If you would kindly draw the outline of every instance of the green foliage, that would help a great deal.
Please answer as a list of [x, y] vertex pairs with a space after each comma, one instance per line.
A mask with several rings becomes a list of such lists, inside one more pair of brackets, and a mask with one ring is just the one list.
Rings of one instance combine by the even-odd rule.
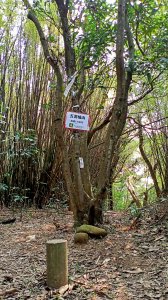
[[[27, 132], [24, 133], [20, 131], [17, 131], [14, 136], [14, 143], [16, 144], [20, 144], [18, 145], [22, 147], [17, 147], [19, 148], [17, 152], [13, 155], [20, 155], [23, 157], [28, 158], [32, 157], [36, 162], [37, 156], [39, 151], [37, 147], [37, 140], [36, 135], [34, 130], [30, 129], [28, 129]], [[23, 148], [22, 146], [23, 144]]]
[[24, 203], [28, 198], [26, 195], [27, 191], [31, 190], [27, 188], [26, 189], [22, 189], [19, 187], [14, 187], [10, 189], [10, 194], [12, 203], [15, 204], [19, 204], [23, 205]]
[[96, 109], [102, 110], [103, 108], [104, 110], [104, 105], [100, 104]]
[[[25, 168], [28, 161], [31, 159], [34, 165], [38, 163], [39, 150], [37, 146], [37, 140], [36, 135], [34, 130], [28, 128], [27, 132], [16, 131], [14, 134], [8, 134], [6, 140], [4, 141], [8, 143], [8, 149], [0, 153], [0, 158], [7, 159], [7, 163], [6, 168], [7, 172], [1, 178], [0, 189], [0, 193], [2, 197], [1, 200], [6, 199], [8, 194], [8, 199], [9, 203], [24, 203], [28, 198], [27, 194], [31, 191], [29, 188], [24, 186], [24, 180], [26, 183], [26, 178], [22, 178], [22, 169], [19, 167], [21, 166]], [[15, 183], [15, 177], [17, 181], [17, 177], [20, 177], [20, 186], [13, 186]], [[5, 195], [6, 192], [6, 197]]]
[[134, 1], [127, 7], [128, 11], [128, 15], [132, 30], [136, 43], [134, 59], [133, 61], [129, 63], [134, 70], [135, 74], [142, 74], [153, 73], [154, 70], [162, 70], [166, 68], [167, 60], [167, 54], [168, 32], [168, 26], [167, 22], [168, 12], [167, 14], [168, 8], [167, 3], [162, 3], [155, 1], [146, 2], [142, 1]]
[[120, 177], [120, 181], [116, 183], [113, 184], [113, 192], [114, 206], [114, 210], [123, 210], [127, 208], [129, 203], [130, 203], [130, 199], [128, 193], [125, 183], [125, 180], [121, 178]]
[[76, 50], [79, 56], [79, 51], [85, 54], [85, 59], [84, 61], [86, 68], [92, 67], [105, 52], [109, 45], [110, 47], [115, 35], [115, 28], [113, 19], [115, 10], [111, 6], [107, 4], [105, 0], [98, 0], [91, 3], [85, 2], [86, 7], [84, 13], [84, 20], [81, 25], [82, 34], [76, 36], [78, 48]]
[[8, 191], [8, 185], [3, 183], [0, 183], [0, 193], [6, 191]]
[[129, 207], [129, 212], [131, 213], [132, 217], [136, 217], [140, 214], [141, 210], [142, 209], [137, 208], [137, 206], [135, 205], [131, 205], [130, 209]]

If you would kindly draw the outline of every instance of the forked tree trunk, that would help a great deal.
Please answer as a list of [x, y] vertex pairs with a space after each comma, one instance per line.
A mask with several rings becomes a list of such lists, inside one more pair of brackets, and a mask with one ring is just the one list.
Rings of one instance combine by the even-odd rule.
[[[63, 125], [63, 113], [62, 109], [63, 97], [63, 81], [59, 65], [57, 60], [49, 50], [48, 42], [45, 36], [41, 26], [28, 0], [23, 0], [24, 3], [28, 10], [28, 17], [35, 25], [39, 35], [42, 47], [43, 47], [44, 55], [46, 59], [53, 69], [57, 79], [55, 113], [56, 117], [55, 122], [55, 133], [62, 156], [64, 177], [65, 179], [69, 196], [70, 207], [74, 214], [75, 224], [89, 223], [88, 215], [91, 199], [91, 189], [88, 168], [88, 160], [87, 155], [88, 151], [84, 151], [82, 147], [86, 148], [86, 141], [85, 137], [81, 142], [82, 133], [74, 132], [72, 135], [72, 156], [69, 152], [64, 138]], [[55, 0], [57, 5], [62, 27], [65, 51], [65, 66], [68, 82], [74, 74], [76, 70], [75, 52], [71, 44], [71, 34], [68, 19], [68, 10], [67, 3], [65, 4], [63, 0]], [[83, 82], [78, 84], [76, 80], [69, 94], [69, 99], [73, 108], [77, 106], [77, 111], [81, 110], [79, 101], [83, 88]], [[80, 168], [79, 157], [83, 157], [85, 167], [84, 171]], [[71, 158], [71, 164], [69, 163]]]
[[[98, 188], [99, 186], [99, 192], [96, 201], [93, 203], [90, 181], [88, 162], [88, 153], [86, 141], [86, 138], [83, 133], [74, 132], [72, 135], [72, 149], [71, 162], [72, 170], [70, 167], [68, 151], [63, 135], [62, 121], [63, 119], [62, 111], [63, 89], [63, 82], [58, 62], [49, 49], [47, 40], [44, 35], [42, 28], [28, 1], [29, 0], [23, 0], [24, 3], [29, 10], [28, 18], [33, 21], [37, 29], [46, 59], [53, 69], [57, 78], [57, 101], [55, 126], [58, 143], [62, 154], [64, 175], [70, 199], [70, 204], [73, 211], [76, 223], [80, 224], [89, 222], [94, 224], [94, 214], [96, 214], [97, 221], [102, 221], [102, 201], [105, 197], [106, 189], [109, 185], [112, 158], [116, 149], [116, 145], [120, 137], [126, 121], [127, 113], [127, 106], [128, 91], [131, 80], [131, 74], [127, 73], [127, 78], [125, 73], [123, 53], [124, 53], [124, 41], [125, 19], [125, 4], [126, 0], [119, 0], [118, 7], [118, 28], [116, 50], [117, 91], [111, 116], [111, 120], [107, 132], [104, 150], [102, 157], [101, 167]], [[58, 10], [60, 16], [64, 42], [65, 54], [65, 67], [68, 81], [69, 79], [70, 81], [76, 70], [75, 52], [71, 44], [71, 36], [70, 27], [68, 21], [68, 2], [64, 3], [64, 0], [55, 0]], [[69, 93], [69, 99], [72, 105], [72, 109], [76, 109], [80, 112], [80, 96], [83, 90], [84, 82], [80, 83], [81, 71], [83, 75], [83, 70], [79, 70], [79, 75]], [[83, 157], [84, 163], [84, 169], [80, 169], [79, 157]]]
[[128, 92], [130, 85], [132, 77], [131, 71], [126, 73], [125, 69], [124, 60], [124, 47], [125, 29], [127, 33], [127, 38], [129, 45], [129, 51], [130, 57], [133, 53], [133, 43], [128, 24], [126, 24], [126, 0], [118, 0], [118, 27], [117, 31], [116, 52], [116, 66], [117, 82], [117, 86], [116, 97], [113, 105], [110, 122], [108, 128], [105, 140], [105, 144], [103, 153], [102, 158], [100, 172], [98, 186], [98, 192], [97, 197], [95, 203], [95, 217], [97, 222], [102, 223], [102, 206], [106, 196], [107, 189], [110, 185], [109, 181], [110, 177], [112, 159], [115, 153], [117, 143], [121, 135], [126, 122], [128, 105]]

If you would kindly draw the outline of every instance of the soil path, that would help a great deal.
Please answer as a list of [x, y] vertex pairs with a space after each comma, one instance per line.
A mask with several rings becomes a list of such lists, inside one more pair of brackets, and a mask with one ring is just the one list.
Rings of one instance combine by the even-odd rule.
[[[120, 213], [109, 213], [105, 225], [108, 231], [108, 236], [100, 240], [91, 240], [85, 245], [76, 245], [73, 240], [74, 234], [72, 223], [72, 216], [67, 212], [57, 214], [53, 212], [40, 211], [40, 212], [29, 211], [23, 215], [22, 223], [17, 220], [14, 224], [4, 225], [0, 225], [0, 299], [30, 299], [34, 300], [55, 299], [83, 300], [87, 299], [91, 300], [108, 299], [118, 300], [151, 299], [168, 300], [168, 226], [149, 226], [143, 225], [137, 230], [128, 230], [130, 222], [128, 215]], [[45, 242], [54, 238], [62, 238], [67, 239], [69, 251], [69, 285], [60, 291], [48, 289], [46, 285], [46, 249]], [[9, 212], [1, 212], [1, 219], [8, 217]]]

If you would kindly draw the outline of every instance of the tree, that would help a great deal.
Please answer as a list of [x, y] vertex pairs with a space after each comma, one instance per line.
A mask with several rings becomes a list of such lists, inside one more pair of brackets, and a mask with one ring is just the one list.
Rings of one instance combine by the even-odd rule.
[[[56, 135], [59, 147], [63, 157], [63, 164], [64, 174], [70, 199], [70, 205], [74, 213], [75, 218], [78, 223], [88, 222], [88, 215], [90, 204], [93, 198], [91, 188], [88, 165], [87, 142], [87, 136], [83, 136], [82, 139], [80, 134], [76, 132], [73, 135], [72, 145], [71, 149], [72, 153], [71, 162], [71, 172], [70, 169], [70, 165], [66, 145], [63, 136], [62, 120], [63, 88], [63, 80], [59, 64], [56, 57], [52, 55], [49, 49], [48, 41], [47, 41], [42, 28], [34, 10], [26, 0], [24, 3], [28, 9], [28, 18], [34, 23], [39, 34], [45, 57], [53, 69], [57, 79], [56, 95], [57, 101], [55, 111], [57, 116], [56, 123]], [[86, 58], [86, 62], [84, 62], [83, 53], [83, 49], [79, 56], [80, 66], [77, 66], [77, 62], [75, 56], [75, 50], [72, 43], [72, 33], [69, 26], [70, 26], [68, 17], [68, 13], [71, 13], [71, 6], [61, 0], [56, 1], [58, 12], [60, 17], [62, 33], [64, 42], [64, 51], [65, 65], [67, 80], [68, 81], [72, 80], [73, 76], [75, 76], [73, 87], [69, 94], [71, 106], [77, 111], [79, 111], [80, 103], [80, 98], [84, 88], [84, 72], [85, 68], [91, 68], [94, 63], [94, 57], [90, 62], [90, 66], [85, 66], [88, 62]], [[85, 166], [84, 170], [81, 170], [79, 164], [79, 158], [81, 154], [84, 159]], [[75, 75], [79, 72], [80, 76]]]
[[125, 67], [124, 54], [124, 47], [125, 43], [124, 38], [126, 32], [128, 44], [129, 58], [130, 60], [133, 59], [134, 51], [134, 46], [132, 36], [128, 22], [126, 11], [126, 1], [118, 1], [118, 24], [116, 46], [116, 70], [117, 82], [116, 95], [113, 106], [111, 112], [111, 117], [108, 128], [105, 140], [105, 144], [102, 163], [101, 162], [101, 167], [99, 180], [98, 187], [99, 190], [96, 201], [97, 216], [97, 220], [102, 223], [102, 199], [105, 199], [106, 191], [109, 186], [111, 182], [111, 165], [112, 159], [114, 155], [117, 150], [117, 144], [120, 138], [127, 119], [128, 103], [128, 93], [132, 78], [132, 71], [130, 70], [126, 71]]
[[[116, 169], [118, 162], [120, 163], [120, 153], [124, 146], [122, 135], [125, 124], [128, 128], [127, 117], [137, 112], [138, 104], [154, 90], [167, 64], [165, 49], [163, 45], [167, 28], [164, 7], [158, 3], [156, 11], [154, 0], [149, 5], [133, 3], [128, 1], [118, 1], [118, 11], [115, 5], [110, 6], [103, 0], [80, 2], [58, 0], [52, 1], [34, 1], [31, 7], [28, 1], [24, 0], [30, 22], [26, 22], [23, 16], [12, 54], [9, 60], [5, 55], [3, 61], [7, 63], [5, 84], [2, 89], [6, 94], [4, 108], [7, 104], [9, 98], [10, 108], [5, 114], [5, 124], [2, 128], [3, 132], [2, 154], [4, 163], [2, 167], [2, 190], [3, 198], [9, 185], [12, 189], [21, 187], [20, 197], [31, 197], [38, 207], [47, 202], [57, 178], [60, 182], [64, 178], [69, 196], [69, 206], [73, 210], [76, 224], [102, 222], [102, 207], [108, 193], [111, 194], [111, 186], [116, 177], [116, 170], [122, 168], [123, 163]], [[69, 132], [64, 130], [63, 125], [64, 117], [66, 110], [83, 111], [91, 112], [92, 121], [89, 133]], [[80, 170], [79, 157], [84, 159], [84, 168]], [[16, 195], [17, 193], [9, 188], [7, 193]], [[8, 156], [9, 148], [14, 154]], [[15, 70], [13, 79], [10, 70]], [[109, 98], [109, 91], [112, 95], [113, 100]], [[12, 136], [9, 143], [9, 131]], [[1, 76], [3, 84], [3, 71]], [[153, 20], [152, 25], [149, 18]]]

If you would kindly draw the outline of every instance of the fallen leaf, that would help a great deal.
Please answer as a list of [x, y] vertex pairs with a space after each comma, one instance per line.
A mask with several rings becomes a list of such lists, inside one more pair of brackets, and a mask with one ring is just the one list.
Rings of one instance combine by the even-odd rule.
[[102, 264], [107, 264], [111, 259], [110, 258], [106, 258], [103, 262]]
[[68, 284], [59, 288], [59, 294], [62, 295], [69, 289], [69, 285]]
[[29, 242], [36, 241], [36, 236], [34, 235], [29, 235], [31, 236], [27, 236], [26, 242]]
[[14, 294], [18, 292], [19, 291], [15, 288], [12, 288], [4, 291], [0, 290], [0, 296], [14, 295]]
[[124, 273], [137, 274], [145, 272], [140, 268], [138, 268], [134, 270], [123, 270]]

